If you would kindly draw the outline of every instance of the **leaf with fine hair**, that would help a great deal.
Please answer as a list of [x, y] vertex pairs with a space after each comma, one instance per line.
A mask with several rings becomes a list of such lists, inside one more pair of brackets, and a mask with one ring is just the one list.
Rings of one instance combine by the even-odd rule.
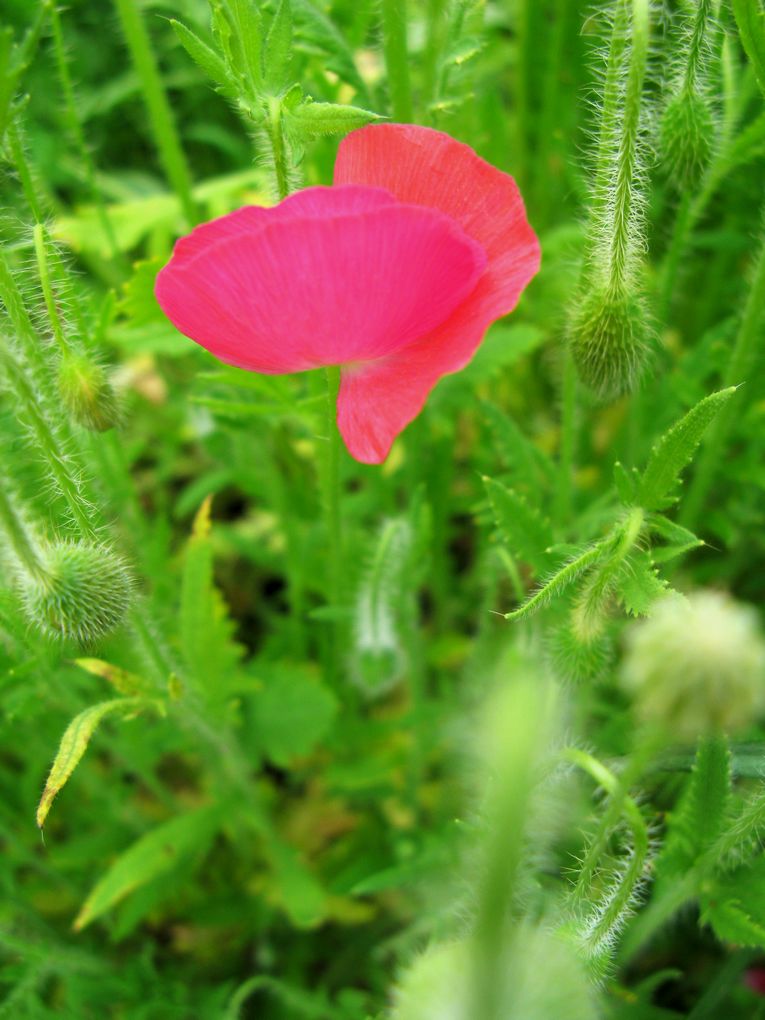
[[225, 63], [221, 57], [189, 28], [181, 22], [171, 18], [170, 23], [181, 44], [192, 59], [211, 80], [221, 93], [232, 99], [236, 99], [237, 91], [232, 82]]
[[760, 88], [765, 96], [765, 10], [761, 0], [732, 0], [732, 5], [742, 44], [752, 66]]
[[537, 611], [547, 605], [554, 597], [567, 589], [583, 572], [588, 570], [598, 561], [608, 544], [608, 539], [604, 539], [592, 544], [580, 553], [572, 558], [542, 584], [538, 590], [534, 593], [517, 609], [505, 614], [505, 619], [515, 621]]
[[648, 510], [663, 509], [675, 501], [672, 492], [683, 470], [691, 460], [707, 428], [738, 388], [733, 386], [709, 395], [703, 399], [661, 437], [653, 449], [641, 482], [640, 497], [641, 505]]
[[131, 697], [114, 699], [91, 706], [75, 717], [69, 724], [64, 733], [37, 809], [36, 820], [38, 827], [42, 828], [54, 799], [66, 783], [84, 754], [94, 732], [104, 717], [109, 714], [134, 715], [147, 707], [159, 707], [159, 702], [143, 697]]

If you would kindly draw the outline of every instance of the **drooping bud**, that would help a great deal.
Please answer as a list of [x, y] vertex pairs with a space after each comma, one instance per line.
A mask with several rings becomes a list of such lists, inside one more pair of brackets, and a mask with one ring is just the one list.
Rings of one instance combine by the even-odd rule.
[[705, 96], [688, 88], [683, 88], [671, 98], [665, 107], [660, 126], [660, 143], [662, 159], [674, 183], [681, 189], [692, 186], [697, 182], [710, 157], [714, 132], [714, 123], [709, 103]]
[[84, 645], [94, 642], [119, 625], [129, 609], [133, 590], [131, 573], [124, 559], [107, 546], [95, 543], [59, 541], [45, 548], [42, 559], [43, 573], [25, 576], [22, 580], [23, 607], [30, 621], [49, 638], [73, 640]]
[[750, 724], [765, 707], [765, 643], [755, 611], [720, 592], [700, 591], [686, 597], [673, 595], [659, 601], [651, 617], [631, 626], [627, 632], [627, 647], [622, 669], [623, 685], [633, 694], [635, 711], [644, 723], [666, 731], [676, 740], [692, 741], [702, 734], [719, 731], [734, 733]]
[[90, 430], [103, 432], [118, 424], [120, 419], [120, 410], [118, 398], [105, 370], [102, 366], [79, 354], [66, 354], [61, 360], [58, 380], [60, 394], [67, 409], [75, 422]]
[[601, 399], [611, 399], [632, 389], [640, 375], [648, 353], [647, 332], [644, 312], [640, 299], [625, 288], [597, 287], [583, 298], [572, 319], [569, 337], [570, 346], [580, 379]]

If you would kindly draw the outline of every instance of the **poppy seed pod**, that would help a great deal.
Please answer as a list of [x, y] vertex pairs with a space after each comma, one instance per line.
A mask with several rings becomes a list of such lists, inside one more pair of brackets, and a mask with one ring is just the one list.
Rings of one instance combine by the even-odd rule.
[[765, 707], [765, 644], [755, 610], [719, 592], [699, 591], [687, 597], [673, 595], [661, 600], [650, 618], [632, 625], [627, 631], [625, 656], [622, 669], [622, 683], [633, 696], [635, 711], [644, 723], [672, 733], [673, 738], [690, 742], [702, 734], [718, 731], [733, 733], [749, 725]]
[[43, 553], [43, 571], [38, 575], [26, 575], [23, 581], [23, 604], [27, 616], [48, 638], [69, 639], [85, 645], [95, 641], [117, 627], [125, 617], [131, 603], [133, 584], [131, 575], [125, 560], [107, 546], [93, 543], [61, 541], [51, 545]]
[[118, 399], [103, 367], [83, 356], [67, 354], [60, 363], [58, 381], [60, 394], [65, 405], [75, 422], [90, 430], [102, 432], [114, 427], [119, 422], [120, 414]]
[[585, 295], [575, 312], [570, 327], [569, 342], [578, 373], [584, 384], [602, 399], [611, 399], [633, 388], [641, 372], [648, 350], [644, 310], [639, 299], [627, 290], [596, 287], [593, 291]]
[[674, 95], [666, 105], [660, 125], [660, 144], [662, 158], [673, 181], [679, 188], [691, 186], [697, 181], [708, 162], [712, 146], [714, 127], [712, 113], [708, 101], [704, 95], [686, 88]]

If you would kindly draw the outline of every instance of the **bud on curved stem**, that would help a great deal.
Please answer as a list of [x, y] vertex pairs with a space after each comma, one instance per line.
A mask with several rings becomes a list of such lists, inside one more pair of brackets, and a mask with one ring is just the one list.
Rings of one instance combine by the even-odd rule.
[[58, 383], [62, 399], [73, 420], [78, 424], [93, 431], [103, 432], [118, 424], [121, 416], [118, 398], [103, 367], [82, 355], [68, 354], [63, 357], [59, 366]]
[[[649, 12], [647, 0], [633, 0], [630, 5], [621, 1], [616, 8], [609, 52], [597, 149], [591, 218], [578, 303], [572, 315], [569, 338], [571, 352], [581, 379], [601, 398], [608, 399], [633, 388], [647, 351], [647, 329], [636, 276], [641, 242], [638, 155], [643, 85], [646, 73], [649, 35]], [[629, 56], [621, 103], [621, 67], [625, 51]], [[625, 35], [629, 24], [629, 48]]]

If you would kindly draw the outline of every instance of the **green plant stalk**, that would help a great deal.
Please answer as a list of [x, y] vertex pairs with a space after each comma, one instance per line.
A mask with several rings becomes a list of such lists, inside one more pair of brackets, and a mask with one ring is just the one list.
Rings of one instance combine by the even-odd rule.
[[427, 0], [426, 23], [426, 44], [424, 58], [422, 101], [423, 115], [429, 117], [429, 106], [439, 98], [438, 80], [439, 76], [439, 62], [444, 43], [445, 29], [444, 18], [445, 12], [442, 0]]
[[[331, 366], [326, 368], [327, 397], [325, 471], [325, 491], [324, 496], [325, 518], [328, 546], [329, 585], [328, 602], [336, 613], [342, 600], [342, 581], [344, 565], [341, 511], [340, 462], [342, 443], [337, 424], [337, 400], [340, 384], [340, 366]], [[339, 666], [341, 631], [339, 619], [332, 619], [331, 627], [328, 668], [331, 682], [337, 683], [339, 678]]]
[[556, 482], [555, 511], [555, 520], [559, 527], [565, 526], [571, 517], [573, 494], [573, 480], [575, 465], [577, 438], [577, 378], [576, 369], [570, 348], [567, 344], [563, 353], [564, 363], [563, 367], [562, 408], [560, 432], [559, 462]]
[[191, 227], [199, 221], [197, 208], [192, 193], [192, 177], [180, 141], [173, 116], [161, 79], [147, 30], [135, 0], [115, 0], [124, 36], [140, 81], [155, 144], [164, 170], [179, 199], [185, 217]]
[[15, 120], [9, 124], [7, 131], [7, 137], [12, 160], [15, 166], [26, 198], [36, 222], [41, 222], [43, 218], [43, 210], [37, 194], [37, 189], [25, 154], [23, 138]]
[[33, 229], [33, 238], [38, 272], [49, 319], [54, 337], [64, 356], [69, 353], [69, 344], [66, 338], [56, 304], [49, 271], [44, 228], [41, 223], [37, 223]]
[[50, 475], [66, 504], [73, 520], [84, 537], [95, 540], [96, 534], [95, 510], [86, 500], [70, 467], [69, 459], [62, 452], [60, 443], [54, 429], [39, 402], [32, 386], [23, 369], [5, 344], [0, 341], [0, 366], [4, 371], [11, 385], [13, 394], [21, 412], [26, 418], [38, 451]]
[[24, 356], [33, 370], [41, 376], [38, 382], [48, 379], [48, 364], [25, 304], [23, 296], [14, 278], [4, 252], [0, 249], [0, 301], [4, 306], [14, 330], [15, 337]]
[[290, 192], [290, 177], [287, 159], [286, 144], [283, 131], [281, 105], [280, 100], [276, 97], [270, 97], [268, 105], [268, 118], [266, 124], [266, 130], [271, 148], [272, 161], [276, 192], [279, 202], [287, 197]]
[[28, 530], [20, 516], [9, 493], [9, 487], [6, 479], [0, 475], [0, 525], [5, 531], [16, 556], [23, 567], [29, 574], [36, 578], [41, 579], [45, 578], [45, 569], [30, 537]]
[[393, 119], [398, 122], [406, 123], [412, 121], [413, 113], [407, 41], [407, 7], [406, 0], [382, 0], [381, 6], [383, 37], [383, 49], [388, 79]]
[[[122, 256], [118, 248], [112, 224], [97, 183], [95, 166], [86, 141], [78, 113], [64, 42], [60, 14], [55, 2], [50, 7], [51, 25], [58, 72], [64, 100], [64, 108], [70, 132], [75, 142], [85, 174], [86, 181], [103, 231], [114, 259], [121, 260]], [[40, 221], [41, 217], [35, 213], [36, 219]]]
[[[725, 387], [736, 385], [746, 381], [747, 374], [751, 369], [758, 347], [763, 341], [761, 325], [765, 314], [765, 231], [763, 231], [751, 285], [732, 353], [724, 375]], [[699, 456], [695, 473], [681, 512], [680, 519], [683, 525], [691, 530], [695, 527], [723, 456], [726, 442], [735, 418], [741, 412], [739, 407], [729, 402], [722, 410], [712, 425]]]
[[696, 9], [692, 31], [690, 36], [687, 61], [684, 70], [683, 88], [693, 92], [696, 88], [703, 59], [706, 30], [713, 11], [713, 0], [699, 0]]
[[608, 282], [613, 292], [618, 293], [624, 289], [628, 281], [629, 262], [631, 250], [632, 223], [634, 216], [634, 183], [643, 85], [646, 74], [649, 33], [649, 12], [647, 0], [633, 0], [632, 7], [631, 40], [631, 56], [625, 91], [622, 125], [616, 161], [613, 199], [608, 233], [609, 241]]

